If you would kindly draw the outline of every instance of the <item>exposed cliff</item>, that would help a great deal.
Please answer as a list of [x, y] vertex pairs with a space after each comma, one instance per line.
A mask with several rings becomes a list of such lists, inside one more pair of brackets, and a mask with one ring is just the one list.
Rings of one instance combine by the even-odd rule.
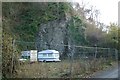
[[[37, 35], [36, 42], [37, 49], [40, 51], [40, 50], [49, 49], [53, 49], [57, 50], [61, 53], [63, 54], [62, 57], [64, 56], [64, 57], [68, 55], [66, 54], [70, 54], [71, 50], [71, 47], [74, 53], [76, 51], [74, 47], [72, 46], [75, 45], [84, 45], [82, 44], [84, 39], [85, 42], [84, 31], [84, 26], [82, 22], [80, 23], [79, 21], [79, 25], [77, 22], [77, 18], [79, 20], [81, 19], [74, 17], [71, 16], [71, 17], [57, 20], [51, 21], [46, 24], [41, 24], [39, 28], [39, 31]], [[83, 32], [80, 32], [82, 29]], [[76, 25], [77, 23], [78, 25]], [[83, 37], [83, 41], [82, 39]]]

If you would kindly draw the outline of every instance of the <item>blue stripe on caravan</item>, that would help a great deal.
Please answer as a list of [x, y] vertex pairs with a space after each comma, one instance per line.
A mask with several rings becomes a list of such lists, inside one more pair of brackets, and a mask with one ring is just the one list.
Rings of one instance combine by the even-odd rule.
[[40, 59], [58, 59], [56, 58], [37, 58]]

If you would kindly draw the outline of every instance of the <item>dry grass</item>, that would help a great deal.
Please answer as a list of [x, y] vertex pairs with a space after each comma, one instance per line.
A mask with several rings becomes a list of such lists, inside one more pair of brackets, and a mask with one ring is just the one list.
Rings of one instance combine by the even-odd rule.
[[104, 65], [107, 65], [102, 63], [104, 63], [104, 60], [102, 59], [98, 59], [100, 60], [91, 60], [93, 61], [87, 60], [74, 60], [72, 64], [72, 68], [71, 73], [70, 75], [70, 69], [71, 61], [69, 60], [63, 60], [60, 62], [49, 62], [43, 63], [45, 62], [41, 62], [31, 63], [33, 64], [27, 63], [29, 62], [19, 65], [19, 67], [17, 71], [18, 74], [17, 75], [18, 78], [60, 78], [71, 77], [69, 76], [76, 78], [83, 78], [98, 70], [100, 70], [104, 68]]

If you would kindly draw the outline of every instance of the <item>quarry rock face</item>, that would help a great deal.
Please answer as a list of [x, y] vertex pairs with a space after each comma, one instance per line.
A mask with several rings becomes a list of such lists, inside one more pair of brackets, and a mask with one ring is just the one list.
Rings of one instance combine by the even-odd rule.
[[61, 19], [63, 20], [58, 20], [52, 21], [46, 24], [41, 24], [39, 30], [36, 41], [37, 43], [38, 41], [37, 46], [38, 51], [39, 51], [47, 49], [53, 49], [57, 50], [61, 53], [69, 52], [68, 51], [68, 46], [63, 46], [65, 45], [69, 45], [70, 43], [70, 38], [68, 36], [69, 32], [68, 34], [68, 30], [67, 27], [69, 20]]

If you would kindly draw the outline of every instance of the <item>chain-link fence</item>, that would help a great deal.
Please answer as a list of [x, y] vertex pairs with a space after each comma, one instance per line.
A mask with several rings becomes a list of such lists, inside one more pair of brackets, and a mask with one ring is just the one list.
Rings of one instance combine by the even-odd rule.
[[[79, 46], [71, 45], [55, 45], [58, 46], [63, 47], [67, 47], [68, 49], [68, 51], [63, 51], [59, 49], [54, 48], [51, 50], [55, 50], [59, 51], [60, 58], [58, 58], [62, 61], [56, 62], [42, 62], [38, 61], [34, 62], [30, 62], [30, 57], [23, 57], [28, 60], [24, 60], [24, 59], [20, 61], [21, 55], [21, 51], [24, 51], [37, 50], [37, 47], [33, 47], [35, 44], [35, 42], [29, 42], [15, 41], [13, 45], [14, 47], [13, 58], [13, 62], [12, 63], [14, 68], [14, 65], [16, 65], [15, 70], [16, 68], [16, 77], [21, 78], [82, 78], [89, 77], [92, 73], [97, 71], [102, 70], [112, 65], [117, 62], [118, 58], [117, 60], [118, 54], [117, 56], [117, 51], [116, 49], [106, 48], [101, 48], [96, 46], [94, 47]], [[19, 45], [19, 47], [16, 46]]]

